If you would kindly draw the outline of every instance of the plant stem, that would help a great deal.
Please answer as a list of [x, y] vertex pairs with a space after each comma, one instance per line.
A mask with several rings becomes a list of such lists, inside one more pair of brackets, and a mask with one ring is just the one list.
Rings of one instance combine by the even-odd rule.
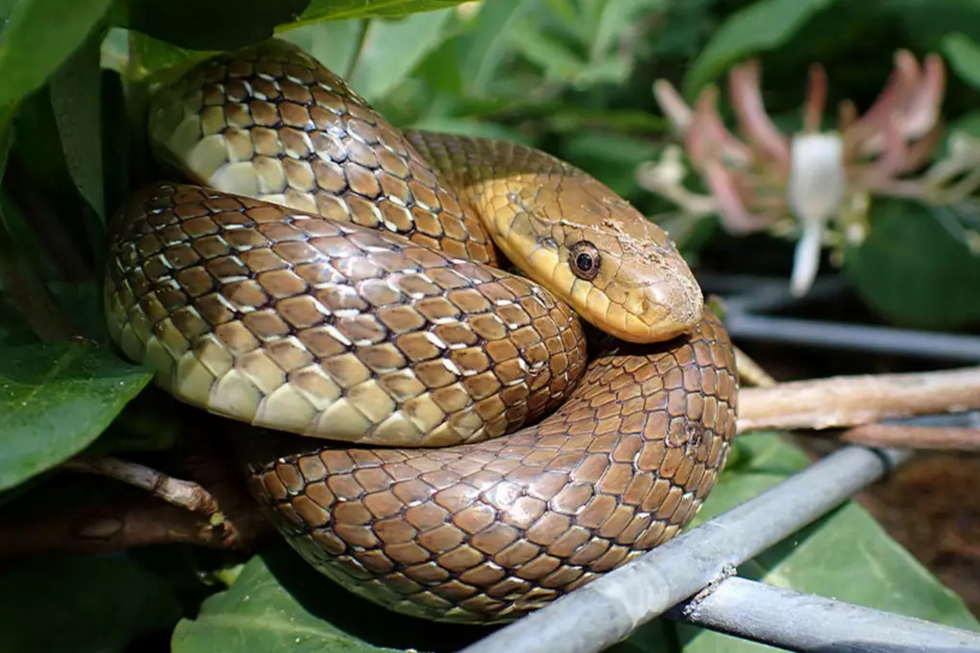
[[756, 362], [743, 351], [735, 346], [736, 365], [740, 379], [745, 383], [760, 387], [773, 387], [777, 385], [777, 381]]
[[980, 451], [980, 429], [972, 428], [947, 428], [876, 424], [867, 424], [850, 429], [841, 434], [840, 441], [867, 446], [938, 450]]
[[199, 484], [174, 478], [143, 465], [111, 457], [91, 457], [82, 455], [66, 462], [63, 467], [73, 471], [100, 475], [115, 479], [144, 490], [173, 505], [195, 512], [201, 512], [211, 515], [217, 514], [218, 510], [216, 502], [209, 492]]
[[823, 429], [871, 424], [882, 420], [908, 417], [925, 414], [948, 413], [980, 408], [980, 366], [953, 370], [921, 373], [847, 376], [779, 384], [769, 388], [748, 388], [740, 391], [738, 429], [739, 433], [771, 429]]

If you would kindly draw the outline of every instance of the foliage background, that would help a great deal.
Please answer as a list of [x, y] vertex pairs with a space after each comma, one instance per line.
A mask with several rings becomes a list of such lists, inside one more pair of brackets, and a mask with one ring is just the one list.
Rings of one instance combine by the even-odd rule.
[[[398, 127], [419, 127], [511, 139], [545, 149], [591, 172], [648, 215], [668, 226], [697, 271], [788, 275], [792, 244], [761, 236], [738, 240], [724, 235], [713, 220], [689, 224], [636, 183], [636, 167], [657, 157], [670, 138], [650, 90], [654, 78], [671, 78], [690, 98], [746, 55], [762, 57], [766, 105], [783, 126], [797, 125], [808, 64], [820, 60], [830, 73], [831, 105], [847, 97], [866, 108], [888, 78], [895, 48], [943, 52], [952, 70], [945, 112], [951, 127], [980, 134], [980, 1], [967, 0], [505, 0], [459, 4], [449, 0], [216, 0], [206, 5], [192, 0], [0, 0], [0, 135], [5, 166], [0, 194], [0, 267], [4, 300], [0, 309], [0, 528], [38, 506], [102, 500], [106, 484], [56, 473], [57, 465], [82, 450], [165, 456], [179, 426], [152, 405], [160, 402], [144, 371], [121, 362], [106, 345], [97, 293], [105, 223], [127, 193], [159, 175], [143, 142], [143, 110], [151, 88], [209, 53], [277, 35], [299, 44], [344, 77]], [[178, 651], [449, 649], [486, 633], [476, 628], [432, 626], [378, 611], [310, 573], [284, 546], [273, 544], [250, 559], [173, 547], [140, 550], [117, 556], [48, 556], [5, 563], [0, 569], [0, 650], [103, 651], [172, 649]], [[846, 256], [843, 271], [868, 309], [865, 320], [943, 329], [970, 330], [980, 318], [980, 260], [968, 246], [980, 220], [971, 202], [945, 211], [906, 202], [889, 202], [873, 207], [871, 236]], [[968, 610], [856, 505], [849, 504], [741, 569], [743, 574], [781, 585], [973, 629], [980, 627]], [[773, 434], [743, 438], [700, 520], [755, 494], [805, 466], [807, 458]], [[624, 650], [740, 651], [761, 647], [656, 621], [619, 646]], [[57, 337], [66, 315], [69, 330], [87, 336], [86, 343]]]

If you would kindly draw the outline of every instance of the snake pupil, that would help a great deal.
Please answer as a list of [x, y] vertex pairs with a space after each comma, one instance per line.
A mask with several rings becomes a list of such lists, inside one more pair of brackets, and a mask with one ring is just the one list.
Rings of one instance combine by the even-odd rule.
[[591, 242], [585, 241], [581, 241], [570, 247], [569, 260], [570, 266], [574, 274], [580, 278], [586, 280], [590, 280], [595, 279], [598, 274], [601, 263], [601, 258], [598, 250]]

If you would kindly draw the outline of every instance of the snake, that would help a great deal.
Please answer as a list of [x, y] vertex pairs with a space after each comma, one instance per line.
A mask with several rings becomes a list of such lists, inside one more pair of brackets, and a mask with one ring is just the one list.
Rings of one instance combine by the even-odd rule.
[[254, 436], [233, 436], [244, 485], [281, 535], [310, 566], [355, 594], [393, 611], [437, 622], [503, 624], [538, 609], [673, 538], [697, 513], [724, 466], [735, 431], [738, 385], [733, 348], [721, 321], [707, 308], [695, 276], [667, 234], [597, 179], [546, 152], [505, 140], [394, 128], [344, 81], [298, 47], [274, 39], [207, 58], [153, 92], [147, 129], [152, 150], [172, 181], [157, 181], [133, 193], [111, 219], [103, 301], [110, 338], [123, 356], [152, 370], [155, 384], [179, 400], [229, 420]]

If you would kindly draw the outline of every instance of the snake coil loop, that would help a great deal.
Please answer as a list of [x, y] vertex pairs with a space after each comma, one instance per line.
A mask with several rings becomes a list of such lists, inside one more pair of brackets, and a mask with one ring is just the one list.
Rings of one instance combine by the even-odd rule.
[[[664, 233], [596, 180], [540, 151], [510, 143], [423, 132], [398, 133], [332, 73], [295, 48], [275, 41], [206, 60], [159, 94], [149, 130], [157, 155], [195, 184], [158, 183], [133, 196], [113, 221], [104, 305], [111, 335], [128, 357], [154, 369], [157, 384], [184, 401], [236, 420], [289, 433], [248, 448], [242, 461], [252, 493], [291, 545], [315, 568], [356, 593], [396, 611], [437, 620], [486, 623], [514, 620], [671, 538], [690, 521], [715, 483], [734, 435], [738, 385], [732, 347], [719, 321], [705, 310], [691, 272]], [[585, 335], [575, 313], [612, 336], [587, 359]], [[527, 278], [497, 268], [502, 252]]]

